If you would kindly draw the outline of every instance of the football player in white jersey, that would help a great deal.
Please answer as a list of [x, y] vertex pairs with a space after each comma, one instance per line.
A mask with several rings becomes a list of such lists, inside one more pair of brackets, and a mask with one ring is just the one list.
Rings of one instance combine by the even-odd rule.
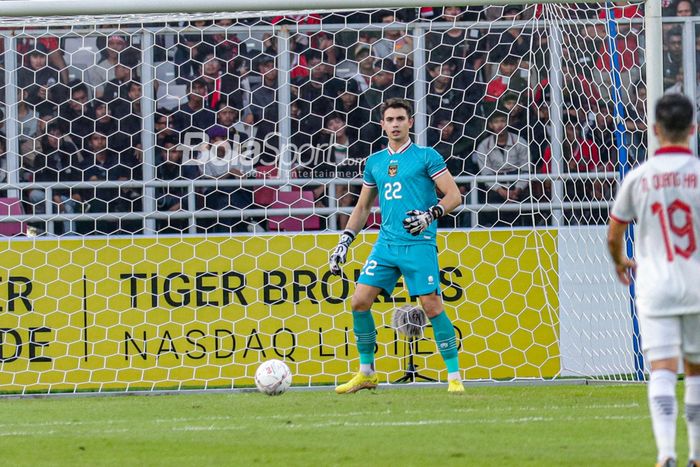
[[[694, 106], [688, 98], [680, 94], [667, 94], [657, 101], [654, 130], [661, 145], [654, 156], [626, 176], [620, 188], [610, 216], [608, 246], [619, 280], [627, 286], [631, 282], [631, 271], [636, 269], [635, 284], [642, 347], [651, 366], [648, 394], [653, 429], [658, 451], [658, 466], [670, 467], [677, 465], [675, 446], [677, 409], [675, 391], [679, 359], [683, 357], [685, 376], [685, 413], [688, 431], [690, 452], [688, 466], [700, 467], [700, 249], [700, 161], [689, 148], [689, 139], [695, 131]], [[624, 246], [624, 237], [627, 225], [636, 219], [635, 242], [635, 261], [627, 257]]]

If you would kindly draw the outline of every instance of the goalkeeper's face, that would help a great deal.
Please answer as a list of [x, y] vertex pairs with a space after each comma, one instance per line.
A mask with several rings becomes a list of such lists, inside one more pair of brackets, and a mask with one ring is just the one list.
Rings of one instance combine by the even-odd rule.
[[385, 110], [381, 125], [389, 140], [397, 142], [404, 142], [408, 139], [410, 129], [413, 124], [413, 118], [410, 118], [405, 109], [401, 108], [390, 108]]

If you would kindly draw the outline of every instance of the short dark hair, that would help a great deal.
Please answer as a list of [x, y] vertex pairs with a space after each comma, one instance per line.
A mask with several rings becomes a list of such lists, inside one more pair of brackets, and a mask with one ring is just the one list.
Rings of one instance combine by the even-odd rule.
[[319, 50], [313, 49], [308, 49], [304, 54], [305, 57], [307, 61], [307, 63], [313, 61], [313, 60], [317, 60], [320, 62], [324, 61], [323, 60], [323, 56]]
[[388, 10], [380, 10], [380, 11], [376, 13], [376, 21], [374, 22], [381, 22], [382, 19], [388, 16], [392, 16], [392, 17], [396, 18], [396, 15], [394, 11]]
[[191, 93], [194, 88], [194, 87], [207, 88], [207, 84], [205, 80], [201, 78], [197, 78], [189, 82], [188, 91], [189, 92]]
[[452, 114], [449, 110], [445, 109], [439, 109], [433, 114], [431, 118], [432, 126], [437, 128], [439, 124], [443, 122], [452, 123]]
[[516, 66], [520, 64], [521, 60], [521, 58], [514, 55], [509, 54], [503, 59], [502, 63], [508, 65], [514, 65]]
[[325, 126], [327, 126], [330, 121], [336, 119], [340, 119], [345, 124], [347, 120], [346, 117], [343, 113], [339, 112], [333, 112], [329, 114], [328, 114], [326, 118], [325, 119]]
[[673, 141], [685, 141], [693, 123], [694, 113], [694, 107], [689, 98], [682, 94], [678, 93], [669, 93], [660, 98], [656, 105], [655, 114], [656, 123], [667, 138]]
[[88, 90], [88, 88], [86, 84], [77, 79], [76, 79], [69, 82], [68, 85], [71, 89], [71, 97], [75, 92], [79, 92], [81, 91], [89, 95]]
[[492, 112], [488, 117], [487, 119], [487, 123], [490, 123], [494, 120], [498, 118], [502, 118], [508, 120], [508, 113], [503, 110], [503, 109], [498, 108]]
[[142, 83], [140, 81], [136, 80], [130, 80], [126, 85], [127, 92], [131, 91], [132, 87], [136, 86], [141, 87], [142, 87]]
[[683, 35], [682, 27], [680, 26], [673, 26], [673, 27], [669, 29], [666, 33], [666, 40], [673, 36], [678, 36], [682, 37]]
[[413, 115], [413, 108], [411, 104], [408, 100], [400, 98], [390, 98], [381, 104], [380, 109], [380, 113], [382, 120], [385, 113], [388, 109], [405, 109], [410, 119]]
[[36, 41], [33, 49], [29, 51], [29, 55], [40, 55], [44, 56], [48, 55], [49, 52], [47, 48], [44, 44], [37, 41]]
[[66, 131], [65, 127], [62, 121], [51, 121], [47, 126], [47, 133], [51, 133], [58, 132], [65, 135]]
[[519, 97], [517, 93], [512, 91], [506, 91], [500, 98], [499, 100], [502, 104], [502, 102], [513, 101], [518, 101]]
[[275, 61], [274, 57], [268, 54], [263, 53], [263, 54], [256, 56], [253, 60], [253, 65], [256, 70], [260, 67], [269, 63], [273, 63], [273, 67], [274, 65], [274, 61]]

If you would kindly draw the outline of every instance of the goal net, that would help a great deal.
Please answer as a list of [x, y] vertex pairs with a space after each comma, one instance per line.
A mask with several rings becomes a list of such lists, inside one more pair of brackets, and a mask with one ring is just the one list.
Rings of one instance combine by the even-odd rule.
[[[330, 275], [326, 261], [358, 197], [365, 158], [387, 145], [379, 126], [379, 104], [390, 97], [409, 98], [415, 109], [414, 142], [435, 148], [444, 158], [463, 195], [463, 205], [439, 223], [440, 282], [447, 311], [457, 330], [461, 371], [466, 380], [552, 379], [570, 377], [637, 380], [642, 370], [629, 292], [615, 283], [604, 252], [605, 223], [623, 159], [633, 164], [645, 158], [643, 23], [639, 6], [570, 5], [526, 5], [518, 6], [379, 9], [375, 10], [13, 18], [2, 19], [3, 129], [0, 179], [0, 391], [14, 392], [252, 387], [254, 370], [264, 359], [284, 359], [299, 385], [334, 384], [358, 369], [349, 304], [355, 281], [377, 235], [382, 213], [374, 212], [352, 249], [341, 279]], [[447, 378], [428, 327], [423, 338], [408, 342], [391, 327], [392, 310], [415, 302], [400, 281], [392, 294], [382, 294], [373, 308], [378, 329], [377, 368], [382, 382], [396, 382], [408, 368], [409, 356], [424, 377]]]

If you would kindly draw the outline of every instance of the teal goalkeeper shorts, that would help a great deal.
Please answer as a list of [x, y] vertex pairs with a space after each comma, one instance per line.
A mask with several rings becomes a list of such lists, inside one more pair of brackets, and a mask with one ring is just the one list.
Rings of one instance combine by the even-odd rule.
[[439, 281], [441, 277], [438, 264], [437, 246], [430, 244], [402, 245], [389, 245], [381, 243], [376, 243], [373, 248], [361, 271], [358, 283], [380, 288], [391, 294], [399, 278], [403, 275], [406, 286], [411, 296], [429, 295], [436, 291], [440, 295]]

